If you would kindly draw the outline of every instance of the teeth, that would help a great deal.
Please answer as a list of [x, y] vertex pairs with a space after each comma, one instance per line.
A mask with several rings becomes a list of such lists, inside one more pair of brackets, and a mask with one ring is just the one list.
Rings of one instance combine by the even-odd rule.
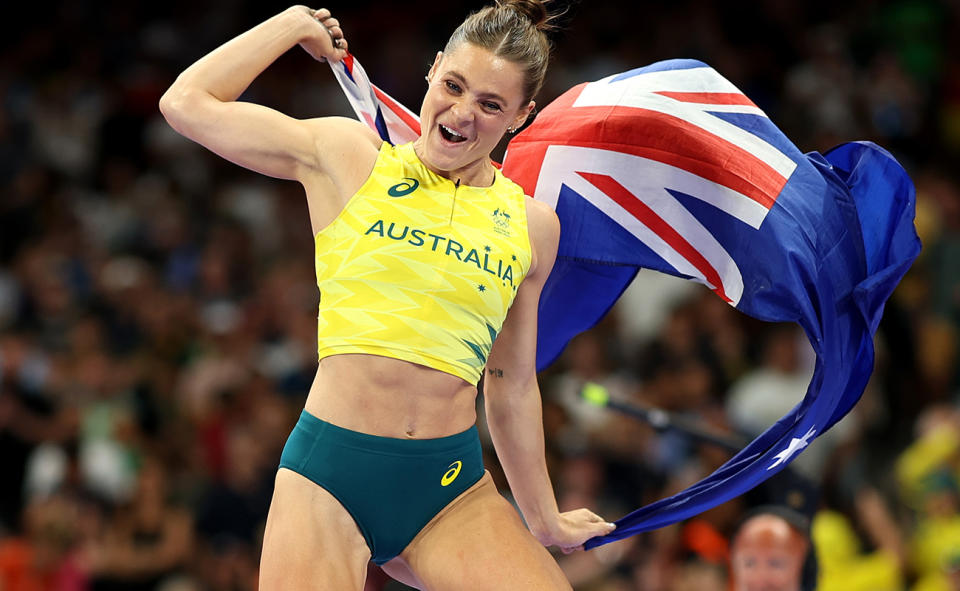
[[465, 136], [446, 126], [442, 124], [440, 126], [450, 134], [457, 137], [464, 138], [465, 138]]

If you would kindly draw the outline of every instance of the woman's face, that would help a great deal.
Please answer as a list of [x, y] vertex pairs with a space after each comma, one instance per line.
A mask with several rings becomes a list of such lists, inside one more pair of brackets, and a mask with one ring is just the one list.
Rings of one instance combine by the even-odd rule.
[[417, 142], [418, 154], [427, 166], [438, 172], [468, 172], [475, 166], [487, 166], [490, 154], [508, 128], [521, 125], [533, 107], [533, 101], [523, 102], [523, 73], [517, 64], [495, 56], [491, 52], [469, 43], [462, 43], [450, 52], [437, 56], [428, 76], [429, 86], [420, 112], [422, 135]]

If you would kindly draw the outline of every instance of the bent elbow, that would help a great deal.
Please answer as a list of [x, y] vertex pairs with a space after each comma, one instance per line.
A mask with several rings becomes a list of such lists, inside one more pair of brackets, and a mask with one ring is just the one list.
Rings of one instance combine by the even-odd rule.
[[202, 103], [202, 98], [196, 90], [180, 88], [175, 82], [161, 97], [159, 101], [159, 110], [170, 126], [180, 133], [189, 137], [190, 121], [198, 116]]
[[183, 114], [186, 109], [183, 95], [184, 93], [172, 85], [161, 97], [159, 101], [159, 110], [166, 121], [175, 129], [180, 132], [178, 122], [183, 118]]
[[176, 102], [174, 87], [169, 87], [160, 98], [158, 106], [161, 113], [168, 122], [173, 115], [177, 107]]

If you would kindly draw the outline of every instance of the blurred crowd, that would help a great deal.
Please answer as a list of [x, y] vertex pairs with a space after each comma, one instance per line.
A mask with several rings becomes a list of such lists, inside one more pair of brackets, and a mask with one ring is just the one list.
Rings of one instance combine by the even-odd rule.
[[[0, 46], [0, 568], [0, 591], [255, 590], [260, 540], [281, 448], [300, 411], [316, 366], [316, 290], [307, 206], [298, 184], [257, 177], [180, 138], [161, 118], [156, 101], [181, 70], [215, 46], [286, 7], [268, 2], [95, 3], [83, 1], [46, 6], [42, 26], [7, 18]], [[815, 442], [785, 471], [755, 491], [687, 522], [558, 559], [577, 591], [708, 591], [730, 589], [731, 539], [751, 507], [774, 504], [806, 516], [821, 589], [960, 590], [960, 180], [956, 167], [960, 144], [960, 5], [939, 0], [765, 1], [737, 6], [700, 0], [642, 3], [594, 0], [566, 4], [548, 82], [538, 98], [541, 106], [574, 84], [663, 59], [688, 56], [709, 62], [761, 106], [802, 150], [824, 150], [844, 140], [871, 139], [891, 150], [910, 172], [917, 189], [917, 227], [925, 250], [889, 303], [877, 337], [877, 368], [862, 400], [848, 418]], [[585, 387], [603, 387], [615, 400], [663, 411], [729, 441], [745, 441], [763, 431], [802, 398], [812, 371], [812, 353], [800, 329], [748, 319], [699, 286], [645, 272], [598, 328], [575, 339], [559, 361], [541, 375], [548, 460], [562, 510], [588, 505], [610, 519], [697, 481], [730, 457], [730, 448], [588, 404], [581, 395]], [[330, 4], [372, 80], [416, 111], [424, 89], [422, 77], [437, 50], [466, 13], [483, 2], [378, 1]], [[257, 80], [243, 97], [300, 117], [351, 113], [326, 67], [295, 48]], [[371, 566], [368, 591], [403, 589]], [[486, 463], [508, 498], [509, 490], [488, 441]]]

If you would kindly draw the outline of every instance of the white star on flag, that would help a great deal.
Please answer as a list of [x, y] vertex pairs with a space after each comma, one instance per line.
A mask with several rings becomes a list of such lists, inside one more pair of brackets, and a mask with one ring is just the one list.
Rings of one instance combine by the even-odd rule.
[[816, 433], [816, 428], [812, 428], [801, 438], [792, 438], [786, 449], [785, 449], [775, 456], [777, 460], [767, 468], [769, 470], [787, 461], [796, 453], [800, 451], [808, 445], [810, 440]]

